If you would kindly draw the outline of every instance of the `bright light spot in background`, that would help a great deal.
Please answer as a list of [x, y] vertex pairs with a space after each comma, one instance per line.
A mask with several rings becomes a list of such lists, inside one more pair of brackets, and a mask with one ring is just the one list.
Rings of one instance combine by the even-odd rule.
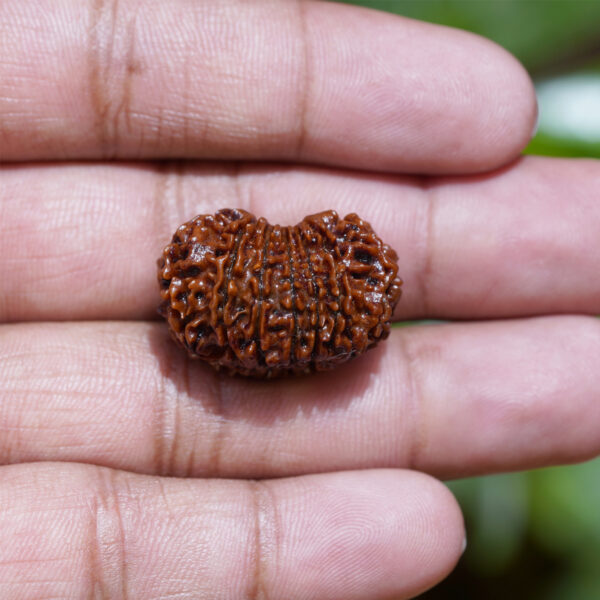
[[600, 142], [600, 74], [578, 74], [559, 77], [536, 85], [540, 112], [539, 130], [544, 133], [563, 138], [573, 138], [588, 142]]

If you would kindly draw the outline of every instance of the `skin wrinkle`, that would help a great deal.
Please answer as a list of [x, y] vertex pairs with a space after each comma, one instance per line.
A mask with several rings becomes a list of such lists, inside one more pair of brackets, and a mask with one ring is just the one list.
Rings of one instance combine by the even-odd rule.
[[[16, 429], [12, 444], [7, 444], [6, 463], [11, 464], [19, 461], [18, 457], [16, 461], [13, 460], [13, 454], [17, 457], [23, 456], [27, 452], [26, 444], [23, 433], [27, 430], [23, 425], [23, 412], [20, 411]], [[39, 400], [40, 396], [39, 391], [34, 392]]]
[[[164, 426], [160, 434], [163, 438], [163, 448], [165, 452], [162, 463], [164, 471], [159, 474], [164, 475], [170, 475], [175, 473], [174, 469], [176, 464], [179, 444], [179, 437], [180, 405], [184, 398], [178, 391], [176, 386], [172, 385], [169, 377], [168, 383], [164, 386], [167, 391], [169, 387], [173, 387], [173, 393], [166, 392], [162, 399], [165, 403], [163, 409], [165, 417], [161, 422]], [[182, 372], [177, 367], [178, 363], [186, 361], [187, 357], [176, 356], [174, 352], [178, 350], [172, 343], [168, 353], [171, 365], [171, 373], [174, 373], [177, 381], [182, 382]]]
[[[183, 429], [182, 427], [181, 414], [182, 410], [181, 406], [181, 402], [177, 402], [176, 415], [174, 437], [174, 442], [172, 450], [172, 457], [173, 463], [171, 472], [178, 473], [181, 469], [176, 469], [177, 459], [181, 455], [178, 444]], [[189, 367], [190, 362], [187, 358], [182, 361], [182, 372], [181, 379], [183, 383], [183, 391], [185, 395], [185, 398], [190, 398]], [[186, 476], [187, 464], [184, 470], [182, 476]]]
[[134, 157], [138, 160], [144, 159], [143, 158], [143, 149], [145, 146], [145, 128], [142, 128], [140, 132], [139, 139], [137, 146], [137, 150], [134, 154]]
[[172, 171], [171, 173], [174, 180], [175, 206], [175, 211], [178, 217], [178, 223], [184, 222], [186, 219], [185, 215], [186, 211], [186, 203], [184, 191], [184, 180], [186, 169], [185, 161], [181, 160], [172, 163]]
[[[114, 592], [118, 588], [120, 600], [125, 600], [129, 597], [128, 590], [128, 578], [127, 559], [125, 555], [125, 533], [117, 482], [118, 472], [111, 469], [100, 468], [97, 472], [97, 490], [91, 501], [89, 536], [90, 540], [85, 546], [89, 547], [90, 571], [90, 597], [96, 600], [100, 593], [100, 598], [110, 600], [115, 598]], [[102, 516], [101, 511], [109, 518], [108, 529], [105, 523], [101, 523]], [[115, 585], [115, 574], [118, 580]], [[118, 551], [113, 554], [115, 547]]]
[[173, 415], [172, 422], [172, 430], [168, 433], [170, 441], [167, 464], [167, 473], [177, 475], [178, 473], [177, 466], [179, 451], [179, 445], [181, 433], [181, 401], [185, 398], [189, 398], [189, 384], [187, 380], [187, 357], [181, 360], [182, 370], [178, 380], [183, 383], [184, 396], [178, 393], [172, 402], [172, 411]]
[[164, 110], [162, 104], [158, 109], [158, 114], [157, 121], [155, 146], [159, 148], [163, 145], [162, 141], [163, 135], [163, 129], [164, 117], [163, 112]]
[[300, 75], [299, 79], [301, 86], [298, 96], [297, 139], [295, 151], [295, 155], [297, 159], [301, 159], [304, 154], [304, 150], [308, 133], [307, 128], [308, 112], [308, 104], [312, 79], [310, 67], [310, 47], [308, 43], [308, 30], [305, 0], [297, 0], [297, 18], [299, 25], [299, 36], [302, 47], [301, 56], [302, 63], [299, 69]]
[[[0, 430], [2, 434], [0, 437], [3, 441], [2, 445], [0, 448], [0, 465], [12, 464], [13, 451], [19, 457], [19, 442], [13, 442], [13, 436], [7, 435], [7, 428], [2, 426]], [[17, 426], [13, 426], [9, 429], [12, 431], [16, 431], [17, 435], [16, 434], [17, 441], [19, 438], [19, 432], [21, 428]]]
[[[4, 121], [7, 116], [5, 112], [4, 117], [5, 118], [0, 118], [0, 140], [2, 140], [3, 144], [4, 145], [8, 145], [10, 138], [7, 130], [5, 126], [4, 125]], [[2, 155], [0, 153], [0, 159]]]
[[89, 538], [90, 542], [86, 544], [87, 550], [87, 557], [89, 568], [88, 587], [89, 585], [89, 600], [103, 600], [107, 599], [106, 591], [103, 587], [103, 582], [98, 576], [100, 570], [98, 520], [98, 500], [95, 495], [90, 502]]
[[247, 203], [248, 195], [243, 192], [245, 190], [242, 179], [244, 175], [244, 164], [240, 161], [236, 161], [232, 166], [231, 181], [235, 194], [237, 204], [236, 208], [241, 208], [252, 212], [249, 208], [249, 203]]
[[275, 538], [271, 535], [271, 531], [276, 531], [276, 527], [273, 527], [274, 504], [275, 500], [266, 482], [256, 481], [249, 481], [248, 485], [252, 497], [254, 513], [254, 533], [255, 537], [254, 554], [254, 569], [252, 569], [248, 596], [249, 600], [269, 600], [266, 583], [267, 569], [267, 562], [271, 554], [277, 555], [274, 546]]
[[189, 131], [190, 127], [190, 113], [191, 103], [190, 84], [191, 86], [190, 60], [189, 53], [186, 53], [184, 62], [183, 75], [184, 75], [182, 99], [183, 103], [183, 147], [185, 155], [190, 154], [191, 143], [190, 145], [190, 135]]
[[[109, 38], [109, 52], [108, 54], [111, 59], [114, 55], [114, 46], [116, 39], [116, 34], [118, 21], [117, 18], [119, 7], [119, 0], [112, 0], [111, 7], [110, 6], [111, 26], [112, 34]], [[107, 66], [107, 73], [108, 71], [108, 64]]]
[[262, 488], [266, 491], [270, 498], [270, 506], [272, 517], [271, 521], [272, 529], [272, 540], [270, 558], [270, 570], [273, 581], [277, 577], [280, 571], [280, 553], [279, 551], [282, 546], [282, 533], [283, 529], [281, 519], [278, 508], [279, 504], [276, 497], [274, 489], [271, 485], [264, 483]]
[[163, 219], [164, 237], [165, 243], [170, 240], [174, 231], [184, 219], [185, 207], [185, 197], [183, 191], [184, 184], [183, 180], [185, 171], [185, 165], [183, 161], [169, 160], [164, 163], [165, 181], [163, 194], [159, 199], [162, 204], [161, 211]]
[[219, 476], [224, 446], [227, 437], [228, 421], [225, 414], [223, 387], [224, 383], [221, 375], [217, 372], [210, 369], [210, 376], [211, 379], [209, 389], [213, 392], [206, 398], [212, 398], [204, 401], [211, 414], [213, 423], [217, 426], [212, 437], [206, 465], [206, 476]]
[[168, 219], [167, 203], [166, 201], [169, 171], [169, 167], [168, 163], [159, 163], [156, 168], [155, 173], [155, 179], [153, 199], [153, 226], [155, 238], [165, 244], [170, 238], [172, 231], [171, 224]]
[[[17, 420], [13, 417], [11, 421], [12, 425], [9, 427], [0, 424], [0, 454], [0, 464], [11, 464], [13, 460], [13, 452], [15, 456], [21, 456], [22, 448], [21, 433], [27, 430], [22, 424], [22, 412], [19, 412]], [[0, 411], [0, 423], [5, 419]], [[16, 433], [13, 435], [6, 435], [8, 431]], [[16, 358], [11, 354], [12, 361]], [[26, 352], [24, 356], [30, 356]]]
[[123, 28], [125, 39], [125, 61], [123, 73], [119, 81], [121, 92], [117, 95], [111, 92], [112, 74], [114, 70], [115, 46], [120, 29], [118, 24], [119, 0], [113, 0], [110, 7], [110, 18], [105, 18], [106, 0], [93, 0], [90, 5], [90, 20], [88, 50], [88, 65], [90, 76], [90, 90], [92, 98], [92, 108], [95, 115], [94, 125], [103, 158], [115, 159], [119, 147], [121, 123], [124, 123], [127, 132], [131, 134], [132, 124], [131, 99], [133, 78], [143, 71], [136, 57], [137, 20], [138, 14], [137, 10]]
[[112, 494], [114, 501], [114, 508], [117, 518], [120, 547], [120, 579], [122, 600], [127, 600], [129, 596], [128, 591], [128, 585], [129, 579], [127, 566], [128, 562], [126, 559], [125, 552], [126, 545], [125, 540], [125, 530], [120, 500], [117, 491], [117, 483], [118, 471], [112, 470], [108, 470], [106, 476], [109, 483], [109, 488]]
[[196, 452], [196, 448], [199, 442], [198, 437], [198, 428], [194, 428], [194, 432], [189, 444], [190, 448], [186, 465], [184, 471], [183, 476], [187, 478], [195, 476], [195, 467], [197, 460]]
[[425, 421], [423, 417], [424, 398], [423, 396], [422, 385], [417, 374], [416, 362], [417, 362], [416, 354], [410, 349], [410, 335], [397, 335], [398, 345], [404, 358], [404, 362], [406, 377], [408, 394], [404, 401], [409, 408], [406, 413], [409, 417], [410, 424], [407, 431], [411, 432], [408, 439], [406, 457], [402, 463], [404, 467], [413, 470], [418, 470], [419, 458], [422, 454], [426, 443], [426, 437], [424, 429], [425, 425]]
[[129, 47], [127, 55], [127, 59], [126, 78], [124, 84], [123, 94], [124, 98], [124, 108], [125, 122], [128, 133], [132, 133], [132, 123], [131, 100], [133, 78], [142, 70], [139, 64], [136, 60], [136, 49], [137, 23], [138, 13], [137, 9], [128, 27], [128, 33]]
[[[181, 359], [178, 349], [172, 344], [167, 344], [162, 356], [161, 365], [162, 373], [159, 373], [156, 391], [156, 402], [153, 408], [153, 425], [155, 445], [154, 465], [156, 473], [160, 475], [170, 475], [175, 459], [174, 453], [177, 449], [178, 443], [174, 437], [178, 416], [178, 410], [177, 406], [182, 400], [177, 393], [176, 388], [172, 382], [175, 377], [179, 382], [181, 374], [177, 372], [176, 362]], [[169, 393], [168, 387], [175, 387], [174, 393]]]
[[422, 217], [422, 231], [420, 236], [423, 241], [423, 249], [424, 256], [421, 268], [417, 269], [418, 277], [418, 282], [421, 298], [421, 314], [426, 315], [430, 314], [429, 285], [433, 271], [434, 249], [434, 227], [438, 201], [435, 188], [430, 178], [420, 176], [417, 180], [419, 188], [423, 193], [424, 199], [426, 207]]
[[244, 163], [241, 163], [241, 167], [238, 173], [238, 177], [239, 181], [242, 186], [241, 189], [246, 191], [246, 193], [242, 195], [243, 208], [252, 214], [256, 214], [259, 213], [260, 201], [260, 193], [257, 194], [257, 187], [255, 178], [253, 177], [252, 168], [244, 167]]
[[[195, 10], [190, 12], [194, 23], [194, 28], [200, 38], [190, 42], [187, 38], [184, 46], [183, 83], [183, 90], [181, 96], [182, 105], [183, 135], [183, 149], [187, 156], [194, 156], [194, 148], [201, 150], [208, 140], [211, 123], [211, 119], [198, 114], [199, 111], [197, 107], [193, 109], [194, 117], [190, 111], [193, 107], [194, 96], [190, 91], [194, 80], [198, 78], [199, 74], [193, 67], [193, 59], [200, 48], [200, 55], [205, 50], [203, 36], [205, 21], [202, 17], [202, 11]], [[193, 137], [197, 137], [194, 145], [190, 141]], [[190, 136], [190, 124], [191, 128], [192, 136]]]
[[95, 115], [94, 124], [100, 147], [104, 149], [106, 136], [104, 114], [104, 99], [102, 93], [100, 68], [98, 27], [100, 22], [104, 3], [104, 0], [93, 0], [90, 4], [90, 18], [88, 50], [88, 66], [90, 78], [90, 90], [92, 107]]
[[185, 196], [183, 192], [185, 172], [185, 161], [163, 161], [155, 170], [156, 176], [155, 189], [153, 197], [154, 207], [154, 228], [157, 240], [160, 240], [163, 245], [171, 240], [174, 229], [185, 220]]
[[[115, 37], [116, 14], [115, 13], [117, 0], [113, 1], [111, 9], [111, 23], [108, 31], [103, 26], [105, 7], [105, 0], [92, 0], [90, 4], [90, 25], [88, 33], [88, 66], [90, 74], [90, 89], [93, 112], [95, 116], [94, 125], [102, 157], [107, 158], [114, 158], [116, 150], [114, 131], [109, 127], [112, 102], [109, 91], [107, 78], [109, 74]], [[106, 44], [106, 52], [102, 51]]]
[[127, 133], [132, 133], [131, 112], [131, 89], [134, 76], [141, 71], [140, 65], [136, 61], [135, 57], [136, 39], [136, 29], [138, 13], [136, 9], [135, 13], [128, 23], [125, 29], [127, 37], [127, 47], [125, 73], [122, 83], [122, 88], [121, 99], [113, 118], [114, 142], [116, 148], [119, 144], [119, 121], [122, 114]]
[[152, 413], [153, 414], [152, 425], [154, 445], [153, 466], [155, 473], [160, 474], [164, 472], [163, 460], [164, 454], [164, 433], [165, 429], [164, 416], [164, 405], [166, 393], [166, 385], [167, 375], [163, 374], [159, 374], [157, 378], [154, 407]]
[[156, 481], [158, 485], [159, 491], [164, 504], [164, 508], [169, 517], [170, 520], [173, 521], [176, 519], [176, 516], [169, 501], [167, 493], [165, 489], [165, 485], [164, 478], [159, 477]]

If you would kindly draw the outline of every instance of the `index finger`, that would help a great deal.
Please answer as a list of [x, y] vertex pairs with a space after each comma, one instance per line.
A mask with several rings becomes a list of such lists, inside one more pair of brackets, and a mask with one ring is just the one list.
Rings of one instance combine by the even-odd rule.
[[[358, 8], [321, 2], [237, 2], [135, 1], [24, 0], [0, 4], [0, 160], [192, 157], [196, 158], [297, 160], [377, 170], [431, 173], [470, 172], [490, 169], [512, 159], [529, 140], [536, 112], [535, 94], [528, 76], [516, 60], [489, 41], [467, 33]], [[52, 14], [52, 28], [47, 25], [47, 14]]]

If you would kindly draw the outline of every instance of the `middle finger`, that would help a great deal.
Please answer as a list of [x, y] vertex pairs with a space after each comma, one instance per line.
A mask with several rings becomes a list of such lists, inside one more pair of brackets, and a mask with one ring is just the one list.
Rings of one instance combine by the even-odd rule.
[[435, 179], [378, 176], [317, 169], [251, 165], [241, 169], [233, 165], [170, 165], [160, 169], [136, 166], [36, 166], [0, 169], [0, 321], [99, 319], [153, 319], [158, 301], [155, 261], [178, 225], [200, 213], [209, 213], [226, 206], [244, 208], [273, 222], [291, 224], [312, 213], [333, 208], [342, 215], [357, 211], [399, 255], [399, 272], [406, 284], [395, 314], [397, 319], [509, 317], [549, 313], [600, 313], [600, 243], [600, 204], [594, 198], [600, 183], [600, 167], [597, 161], [558, 160], [529, 157], [504, 170], [487, 176]]

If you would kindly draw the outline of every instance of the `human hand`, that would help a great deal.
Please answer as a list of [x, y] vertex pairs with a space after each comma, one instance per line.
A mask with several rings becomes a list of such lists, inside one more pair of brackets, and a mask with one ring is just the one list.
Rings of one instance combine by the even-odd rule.
[[[581, 460], [599, 452], [600, 323], [584, 314], [600, 313], [600, 206], [595, 199], [600, 170], [595, 162], [527, 158], [482, 176], [516, 158], [531, 134], [535, 119], [534, 89], [522, 68], [498, 47], [468, 34], [340, 5], [282, 2], [241, 2], [17, 0], [0, 4], [0, 174], [0, 321], [0, 414], [1, 506], [0, 597], [10, 599], [53, 597], [370, 600], [409, 597], [435, 583], [452, 568], [463, 546], [462, 516], [448, 491], [431, 477], [407, 469], [449, 477]], [[209, 213], [225, 205], [245, 208], [274, 222], [293, 223], [312, 212], [332, 208], [343, 214], [357, 210], [398, 253], [404, 288], [397, 319], [442, 318], [475, 322], [394, 329], [387, 343], [335, 371], [302, 378], [263, 382], [223, 376], [188, 358], [169, 341], [164, 324], [153, 321], [158, 298], [154, 263], [176, 226], [198, 213]], [[108, 162], [112, 159], [199, 159], [203, 162]]]

